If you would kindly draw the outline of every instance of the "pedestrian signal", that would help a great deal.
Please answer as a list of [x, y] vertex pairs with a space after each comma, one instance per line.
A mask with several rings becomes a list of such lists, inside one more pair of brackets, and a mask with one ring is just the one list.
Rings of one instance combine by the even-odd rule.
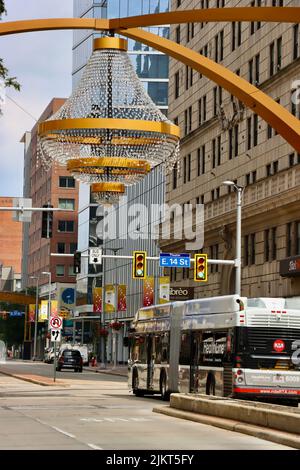
[[206, 282], [207, 280], [207, 254], [196, 254], [194, 258], [194, 281], [201, 282]]
[[81, 253], [80, 251], [76, 251], [74, 254], [74, 269], [73, 269], [75, 274], [80, 274], [81, 270]]
[[136, 251], [134, 252], [133, 253], [133, 279], [145, 279], [147, 274], [146, 271], [146, 262], [147, 252], [145, 251]]

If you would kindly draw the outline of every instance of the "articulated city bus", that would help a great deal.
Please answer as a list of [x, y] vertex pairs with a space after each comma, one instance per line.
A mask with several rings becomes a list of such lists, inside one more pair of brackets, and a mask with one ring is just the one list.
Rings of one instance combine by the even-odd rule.
[[300, 401], [300, 306], [292, 306], [293, 299], [273, 298], [245, 298], [234, 295], [170, 303], [140, 309], [137, 313], [130, 332], [129, 345], [129, 387], [138, 397], [147, 393], [160, 393], [165, 400], [171, 392], [191, 392], [242, 398], [275, 398]]

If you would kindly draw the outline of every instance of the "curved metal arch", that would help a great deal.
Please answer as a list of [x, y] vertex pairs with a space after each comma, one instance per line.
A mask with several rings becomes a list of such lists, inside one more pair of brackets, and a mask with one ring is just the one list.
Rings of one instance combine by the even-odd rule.
[[263, 92], [223, 66], [201, 55], [200, 54], [174, 42], [137, 28], [131, 29], [119, 29], [118, 33], [154, 48], [176, 59], [197, 71], [213, 81], [236, 97], [273, 127], [285, 140], [300, 153], [300, 121], [283, 107]]
[[231, 93], [266, 121], [300, 153], [300, 121], [285, 109], [264, 93], [246, 81], [224, 67], [185, 47], [166, 39], [136, 28], [124, 29], [120, 25], [138, 24], [140, 26], [159, 25], [168, 21], [168, 24], [202, 21], [255, 21], [300, 23], [300, 7], [251, 7], [249, 8], [226, 8], [218, 9], [181, 11], [136, 17], [108, 20], [86, 19], [50, 19], [9, 22], [0, 24], [0, 35], [54, 29], [79, 29], [114, 30], [127, 37], [137, 40], [171, 56], [201, 73]]
[[0, 22], [0, 36], [14, 34], [46, 30], [81, 29], [89, 29], [99, 31], [116, 30], [114, 29], [152, 26], [156, 26], [168, 24], [179, 24], [193, 22], [228, 22], [243, 21], [248, 22], [257, 21], [287, 23], [300, 23], [300, 7], [240, 7], [236, 8], [230, 8], [200, 9], [176, 11], [163, 13], [137, 16], [125, 18], [107, 19], [67, 18], [25, 20], [10, 22]]

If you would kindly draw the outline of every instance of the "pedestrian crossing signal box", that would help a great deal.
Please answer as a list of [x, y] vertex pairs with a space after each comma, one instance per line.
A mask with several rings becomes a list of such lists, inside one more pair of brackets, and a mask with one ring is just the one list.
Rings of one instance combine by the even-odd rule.
[[147, 275], [146, 269], [147, 261], [147, 252], [145, 251], [134, 251], [133, 254], [133, 279], [145, 279]]
[[208, 268], [208, 264], [207, 259], [208, 255], [206, 254], [196, 254], [194, 258], [194, 281], [199, 282], [206, 282], [207, 280]]

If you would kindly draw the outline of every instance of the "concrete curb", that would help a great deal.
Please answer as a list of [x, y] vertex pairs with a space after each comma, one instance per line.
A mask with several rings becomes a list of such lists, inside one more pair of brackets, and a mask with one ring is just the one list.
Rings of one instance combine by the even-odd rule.
[[219, 397], [209, 397], [206, 395], [199, 395], [193, 396], [189, 394], [175, 394], [171, 394], [170, 403], [170, 407], [179, 410], [211, 416], [217, 418], [222, 418], [244, 423], [248, 425], [260, 426], [264, 428], [276, 429], [280, 432], [285, 432], [289, 434], [294, 434], [300, 436], [300, 415], [299, 411], [278, 405], [270, 405], [258, 402], [247, 402], [240, 400], [235, 400]]
[[262, 427], [240, 422], [234, 420], [212, 416], [204, 415], [187, 411], [183, 411], [166, 406], [164, 407], [157, 407], [153, 408], [153, 412], [163, 414], [169, 416], [188, 420], [224, 429], [249, 435], [293, 448], [300, 449], [300, 439], [299, 435]]
[[113, 375], [123, 377], [127, 377], [127, 373], [125, 374], [119, 372], [115, 372], [111, 370], [100, 369], [93, 370], [89, 368], [85, 367], [83, 367], [83, 371], [84, 370], [96, 373], [102, 373], [108, 375]]
[[59, 382], [51, 383], [46, 382], [39, 379], [34, 379], [34, 378], [5, 371], [4, 371], [0, 369], [0, 374], [1, 374], [15, 378], [21, 380], [35, 384], [37, 384], [43, 386], [54, 386], [67, 387], [70, 386], [63, 382], [64, 383]]

